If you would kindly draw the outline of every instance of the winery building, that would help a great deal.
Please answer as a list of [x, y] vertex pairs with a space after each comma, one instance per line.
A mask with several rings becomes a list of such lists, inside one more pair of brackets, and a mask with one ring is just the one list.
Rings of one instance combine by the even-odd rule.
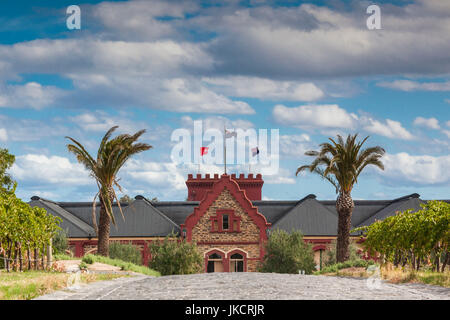
[[[299, 230], [304, 234], [304, 239], [312, 244], [317, 265], [321, 265], [323, 254], [337, 234], [337, 224], [338, 218], [334, 201], [317, 200], [315, 195], [308, 195], [297, 201], [262, 200], [262, 189], [264, 182], [261, 175], [208, 175], [189, 175], [186, 182], [188, 194], [187, 201], [161, 201], [153, 202], [138, 194], [131, 203], [121, 203], [125, 219], [123, 220], [116, 203], [113, 209], [115, 213], [117, 226], [111, 226], [111, 241], [131, 242], [141, 248], [144, 264], [148, 264], [149, 258], [148, 242], [162, 239], [173, 231], [188, 241], [195, 241], [204, 256], [204, 272], [236, 272], [256, 271], [258, 264], [264, 256], [264, 244], [271, 230], [280, 229], [288, 231]], [[49, 213], [62, 218], [61, 227], [68, 232], [70, 249], [78, 257], [95, 251], [97, 246], [96, 235], [92, 222], [92, 202], [56, 202], [35, 196], [31, 200], [30, 205], [45, 208]], [[357, 227], [369, 224], [408, 209], [418, 210], [423, 202], [417, 193], [393, 200], [355, 200], [355, 206], [352, 217], [352, 226]]]

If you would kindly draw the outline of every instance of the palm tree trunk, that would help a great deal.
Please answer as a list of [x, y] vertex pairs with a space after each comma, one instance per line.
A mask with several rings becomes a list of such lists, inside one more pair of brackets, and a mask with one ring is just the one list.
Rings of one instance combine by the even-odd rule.
[[337, 263], [347, 261], [349, 257], [350, 229], [351, 229], [351, 220], [352, 212], [354, 207], [354, 203], [350, 193], [341, 192], [338, 197], [336, 204], [338, 215], [338, 233], [337, 238], [336, 259]]
[[111, 221], [106, 211], [105, 206], [102, 200], [100, 200], [100, 204], [101, 206], [99, 215], [98, 236], [98, 240], [97, 253], [100, 255], [105, 256], [109, 256], [109, 245], [110, 229], [110, 225]]

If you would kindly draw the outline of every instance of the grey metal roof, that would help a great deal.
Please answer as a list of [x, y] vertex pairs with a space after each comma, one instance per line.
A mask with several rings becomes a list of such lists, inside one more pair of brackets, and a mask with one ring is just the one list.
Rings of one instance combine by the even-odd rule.
[[124, 237], [128, 236], [139, 237], [146, 237], [165, 236], [172, 232], [179, 233], [179, 225], [174, 222], [164, 214], [157, 209], [148, 201], [144, 198], [134, 201], [123, 209], [125, 221], [119, 212], [116, 216], [116, 226], [111, 226], [111, 237]]
[[[164, 201], [152, 202], [141, 196], [137, 196], [132, 203], [121, 203], [125, 219], [123, 220], [117, 204], [112, 205], [118, 227], [111, 226], [111, 237], [142, 237], [165, 236], [171, 232], [179, 232], [180, 226], [201, 202], [195, 201]], [[261, 200], [252, 202], [265, 217], [268, 222], [272, 224], [272, 228], [278, 228], [290, 231], [294, 228], [302, 231], [305, 235], [314, 236], [337, 235], [337, 214], [334, 201], [324, 200], [317, 200], [314, 195], [310, 195], [299, 201], [271, 201]], [[92, 202], [55, 202], [34, 196], [30, 202], [30, 206], [38, 206], [44, 208], [50, 213], [63, 219], [61, 227], [68, 230], [70, 237], [95, 237], [95, 232], [92, 226]], [[410, 209], [416, 210], [420, 209], [420, 204], [427, 201], [421, 201], [418, 194], [414, 194], [392, 200], [355, 200], [355, 206], [352, 216], [352, 227], [367, 225], [395, 214], [395, 212]], [[99, 205], [97, 203], [96, 210], [98, 220]], [[441, 200], [449, 203], [450, 200]]]
[[61, 207], [56, 203], [45, 199], [33, 197], [32, 201], [28, 204], [33, 207], [38, 207], [46, 209], [50, 213], [55, 216], [62, 218], [60, 226], [63, 230], [67, 231], [70, 237], [92, 237], [96, 235], [94, 228], [90, 225], [86, 223], [73, 214], [69, 212]]
[[293, 230], [300, 230], [305, 235], [329, 236], [337, 234], [337, 216], [328, 210], [324, 205], [317, 201], [314, 195], [309, 195], [301, 200], [290, 210], [286, 213], [272, 226], [272, 230], [281, 229], [289, 232]]
[[413, 194], [408, 196], [407, 196], [393, 200], [390, 204], [381, 209], [359, 224], [358, 227], [367, 226], [373, 223], [377, 220], [382, 220], [389, 216], [395, 215], [396, 212], [401, 211], [405, 211], [412, 208], [413, 213], [421, 209], [421, 204], [426, 203], [419, 199], [419, 194]]

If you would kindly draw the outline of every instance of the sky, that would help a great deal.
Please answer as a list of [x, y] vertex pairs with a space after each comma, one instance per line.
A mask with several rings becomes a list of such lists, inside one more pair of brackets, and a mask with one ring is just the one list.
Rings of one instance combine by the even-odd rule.
[[[174, 146], [171, 136], [175, 129], [193, 130], [194, 121], [201, 120], [204, 128], [279, 129], [279, 169], [264, 175], [263, 200], [297, 200], [314, 193], [320, 199], [336, 199], [335, 190], [329, 183], [311, 174], [295, 175], [297, 167], [310, 163], [311, 158], [303, 154], [308, 150], [315, 150], [330, 137], [358, 133], [361, 138], [369, 136], [366, 146], [382, 146], [387, 151], [382, 160], [386, 169], [366, 168], [352, 192], [354, 199], [391, 199], [418, 192], [422, 199], [450, 199], [450, 1], [435, 0], [395, 1], [272, 1], [258, 0], [236, 1], [86, 1], [2, 0], [0, 7], [0, 145], [16, 155], [16, 161], [10, 172], [18, 183], [17, 194], [26, 200], [35, 195], [57, 201], [91, 201], [96, 193], [96, 183], [68, 150], [66, 136], [76, 138], [94, 155], [103, 135], [111, 126], [118, 125], [117, 133], [133, 133], [141, 129], [147, 129], [141, 140], [154, 148], [132, 158], [118, 174], [123, 193], [133, 197], [139, 194], [161, 200], [185, 200], [187, 196], [185, 182], [188, 173], [197, 173], [197, 166], [175, 164], [170, 155]], [[70, 15], [66, 11], [69, 5], [78, 5], [81, 11], [81, 29], [69, 29], [66, 22]], [[380, 8], [381, 29], [369, 29], [367, 8], [374, 3]], [[202, 173], [223, 173], [222, 165], [205, 165], [200, 168]], [[248, 166], [229, 164], [228, 173], [248, 173]], [[259, 173], [257, 165], [251, 172]]]

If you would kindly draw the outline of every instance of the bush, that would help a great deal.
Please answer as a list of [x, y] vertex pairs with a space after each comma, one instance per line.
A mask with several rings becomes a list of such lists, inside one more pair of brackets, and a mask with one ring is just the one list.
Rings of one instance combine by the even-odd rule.
[[192, 274], [202, 272], [203, 268], [203, 259], [195, 244], [196, 243], [189, 243], [184, 240], [180, 241], [176, 238], [174, 234], [171, 234], [162, 241], [152, 242], [149, 246], [152, 258], [149, 264], [150, 267], [158, 271], [163, 275]]
[[87, 254], [89, 255], [85, 255], [82, 259], [82, 263], [83, 262], [87, 264], [93, 264], [95, 260], [95, 256], [91, 254]]
[[[324, 266], [328, 266], [336, 264], [336, 240], [333, 240], [330, 245], [330, 249], [326, 251], [326, 254], [323, 263]], [[349, 259], [347, 260], [352, 261], [361, 260], [361, 256], [358, 253], [358, 248], [356, 244], [352, 241], [350, 241], [349, 248]]]
[[130, 262], [137, 265], [142, 265], [142, 257], [141, 250], [136, 246], [130, 243], [125, 244], [118, 242], [111, 242], [109, 249], [109, 257], [112, 259], [118, 259], [123, 261]]
[[68, 250], [68, 242], [67, 238], [68, 232], [65, 230], [60, 229], [55, 235], [52, 239], [52, 242], [53, 254], [66, 254], [66, 250]]
[[283, 230], [279, 230], [277, 229], [271, 233], [265, 248], [266, 251], [260, 271], [263, 272], [267, 272], [288, 273], [295, 274], [302, 270], [307, 274], [311, 274], [315, 268], [314, 255], [310, 244], [305, 243], [303, 240], [303, 235], [298, 231], [292, 231], [290, 234]]
[[348, 260], [344, 262], [340, 263], [336, 263], [328, 266], [319, 271], [315, 272], [315, 274], [331, 273], [335, 273], [342, 269], [344, 269], [354, 267], [362, 267], [366, 268], [371, 265], [375, 265], [375, 262], [371, 260], [367, 260], [357, 259], [355, 260]]

